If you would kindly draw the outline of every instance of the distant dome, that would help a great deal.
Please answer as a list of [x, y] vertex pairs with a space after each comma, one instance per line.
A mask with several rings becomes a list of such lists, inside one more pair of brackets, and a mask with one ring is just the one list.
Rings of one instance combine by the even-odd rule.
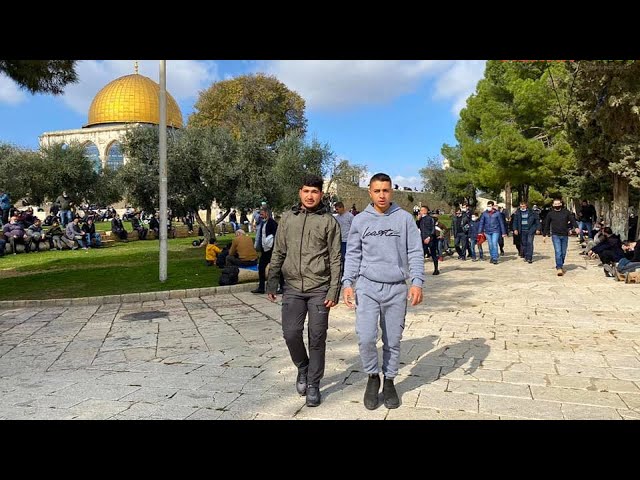
[[[136, 73], [115, 79], [100, 90], [93, 100], [89, 110], [87, 127], [103, 124], [120, 123], [130, 123], [139, 122], [159, 125], [159, 84], [149, 78]], [[182, 116], [179, 108], [173, 97], [167, 91], [167, 125], [178, 128], [182, 128]]]

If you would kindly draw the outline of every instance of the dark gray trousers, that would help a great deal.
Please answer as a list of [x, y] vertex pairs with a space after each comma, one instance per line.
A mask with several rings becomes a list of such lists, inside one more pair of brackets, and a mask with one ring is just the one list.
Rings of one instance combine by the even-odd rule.
[[[298, 369], [308, 368], [308, 384], [318, 386], [324, 374], [326, 344], [329, 308], [324, 305], [328, 288], [320, 289], [310, 292], [300, 292], [285, 283], [282, 304], [282, 326], [284, 338], [290, 353], [291, 359]], [[308, 355], [303, 339], [304, 321], [308, 313], [308, 340], [309, 350]]]

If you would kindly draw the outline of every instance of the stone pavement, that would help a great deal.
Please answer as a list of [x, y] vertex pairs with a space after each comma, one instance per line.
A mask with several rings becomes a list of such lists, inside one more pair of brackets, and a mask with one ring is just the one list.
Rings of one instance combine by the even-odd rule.
[[247, 292], [145, 302], [65, 307], [0, 309], [0, 419], [640, 419], [640, 285], [620, 283], [604, 276], [601, 268], [579, 256], [575, 238], [570, 241], [567, 276], [555, 276], [552, 245], [537, 237], [535, 262], [529, 265], [518, 258], [510, 239], [500, 265], [451, 259], [442, 263], [442, 276], [431, 277], [432, 264], [426, 262], [427, 278], [424, 304], [409, 308], [402, 346], [402, 365], [396, 383], [402, 402], [400, 409], [367, 411], [361, 402], [367, 376], [361, 372], [353, 312], [341, 305], [331, 310], [322, 406], [308, 409], [294, 390], [295, 373], [281, 334], [279, 305]]

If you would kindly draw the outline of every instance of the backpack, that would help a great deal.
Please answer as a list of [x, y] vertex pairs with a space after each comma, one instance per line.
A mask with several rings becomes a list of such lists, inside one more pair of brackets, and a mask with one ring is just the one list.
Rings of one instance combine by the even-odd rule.
[[239, 272], [239, 268], [235, 266], [227, 266], [222, 269], [221, 274], [219, 281], [219, 286], [230, 285], [234, 285], [238, 283]]
[[226, 257], [228, 256], [229, 252], [229, 247], [225, 246], [222, 250], [217, 256], [216, 261], [216, 265], [221, 269], [225, 267], [226, 263]]

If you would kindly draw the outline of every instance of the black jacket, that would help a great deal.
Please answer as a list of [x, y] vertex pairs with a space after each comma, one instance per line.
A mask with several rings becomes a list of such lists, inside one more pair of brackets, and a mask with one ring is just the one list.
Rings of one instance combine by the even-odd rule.
[[565, 208], [563, 208], [558, 211], [551, 209], [545, 219], [543, 232], [544, 236], [555, 235], [564, 236], [568, 236], [570, 226], [575, 229], [579, 227], [573, 215]]
[[426, 238], [435, 236], [436, 231], [435, 228], [435, 219], [429, 215], [421, 217], [419, 223], [419, 227], [421, 235], [421, 239], [424, 241]]

